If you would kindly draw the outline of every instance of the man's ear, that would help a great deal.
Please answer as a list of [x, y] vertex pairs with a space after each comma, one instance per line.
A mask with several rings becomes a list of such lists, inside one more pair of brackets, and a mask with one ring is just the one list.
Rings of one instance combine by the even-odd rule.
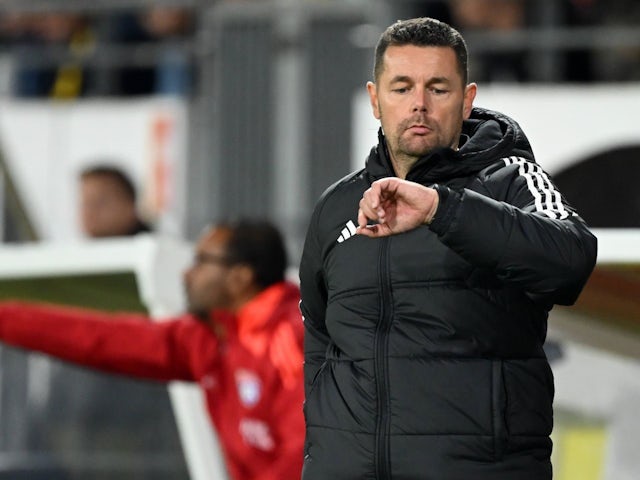
[[463, 119], [467, 119], [470, 117], [477, 91], [477, 86], [475, 83], [471, 83], [466, 86], [464, 94], [463, 111]]
[[377, 87], [375, 83], [368, 81], [366, 87], [367, 85], [367, 90], [369, 95], [370, 101], [372, 108], [374, 117], [379, 120], [380, 119], [380, 115], [377, 91]]

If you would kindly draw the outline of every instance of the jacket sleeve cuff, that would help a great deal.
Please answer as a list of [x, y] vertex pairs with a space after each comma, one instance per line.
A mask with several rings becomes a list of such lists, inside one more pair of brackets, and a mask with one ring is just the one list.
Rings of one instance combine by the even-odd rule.
[[439, 196], [439, 202], [437, 210], [429, 226], [430, 229], [439, 236], [444, 235], [449, 229], [449, 227], [459, 207], [461, 200], [461, 195], [445, 186], [437, 184], [432, 186], [437, 192]]

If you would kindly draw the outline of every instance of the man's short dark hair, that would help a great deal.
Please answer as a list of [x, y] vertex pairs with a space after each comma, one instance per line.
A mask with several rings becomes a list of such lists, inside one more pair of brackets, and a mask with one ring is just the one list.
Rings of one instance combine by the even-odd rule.
[[135, 203], [137, 195], [135, 187], [129, 176], [124, 171], [117, 167], [106, 164], [97, 164], [83, 169], [80, 174], [80, 178], [83, 180], [89, 177], [107, 177], [117, 183], [128, 198]]
[[216, 225], [230, 230], [230, 236], [226, 248], [229, 262], [246, 264], [254, 271], [256, 284], [260, 287], [264, 288], [284, 280], [288, 260], [284, 240], [279, 230], [270, 222], [263, 220], [244, 219], [234, 222], [228, 222]]
[[449, 47], [453, 49], [456, 55], [459, 71], [463, 80], [463, 85], [467, 85], [468, 77], [468, 53], [466, 43], [460, 33], [448, 24], [429, 17], [423, 17], [406, 20], [400, 20], [389, 26], [382, 34], [376, 46], [373, 72], [374, 80], [378, 81], [384, 67], [384, 54], [389, 46], [398, 46], [411, 45], [425, 47]]

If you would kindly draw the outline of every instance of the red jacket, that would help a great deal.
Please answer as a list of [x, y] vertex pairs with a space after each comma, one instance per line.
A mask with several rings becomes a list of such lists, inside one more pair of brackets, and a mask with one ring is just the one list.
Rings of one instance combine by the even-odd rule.
[[163, 322], [151, 322], [147, 316], [130, 314], [110, 314], [53, 305], [33, 305], [15, 302], [0, 304], [0, 337], [5, 343], [42, 352], [85, 366], [147, 379], [195, 381], [199, 383], [205, 394], [209, 412], [222, 444], [229, 473], [234, 480], [280, 480], [299, 479], [301, 475], [304, 434], [303, 405], [302, 346], [303, 328], [298, 306], [299, 292], [295, 285], [282, 283], [267, 288], [243, 307], [234, 317], [220, 313], [212, 314], [216, 334], [211, 326], [188, 315]]

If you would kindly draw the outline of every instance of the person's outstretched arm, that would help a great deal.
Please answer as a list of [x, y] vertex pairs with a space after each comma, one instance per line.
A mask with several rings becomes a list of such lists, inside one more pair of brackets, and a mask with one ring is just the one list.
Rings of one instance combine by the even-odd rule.
[[154, 322], [144, 315], [130, 314], [109, 314], [91, 310], [44, 304], [35, 304], [20, 302], [2, 302], [0, 306], [0, 340], [7, 344], [48, 354], [63, 360], [113, 373], [118, 373], [147, 379], [162, 380], [193, 380], [195, 372], [191, 356], [196, 348], [216, 348], [215, 342], [210, 341], [206, 327], [193, 320], [174, 320], [163, 322]]

